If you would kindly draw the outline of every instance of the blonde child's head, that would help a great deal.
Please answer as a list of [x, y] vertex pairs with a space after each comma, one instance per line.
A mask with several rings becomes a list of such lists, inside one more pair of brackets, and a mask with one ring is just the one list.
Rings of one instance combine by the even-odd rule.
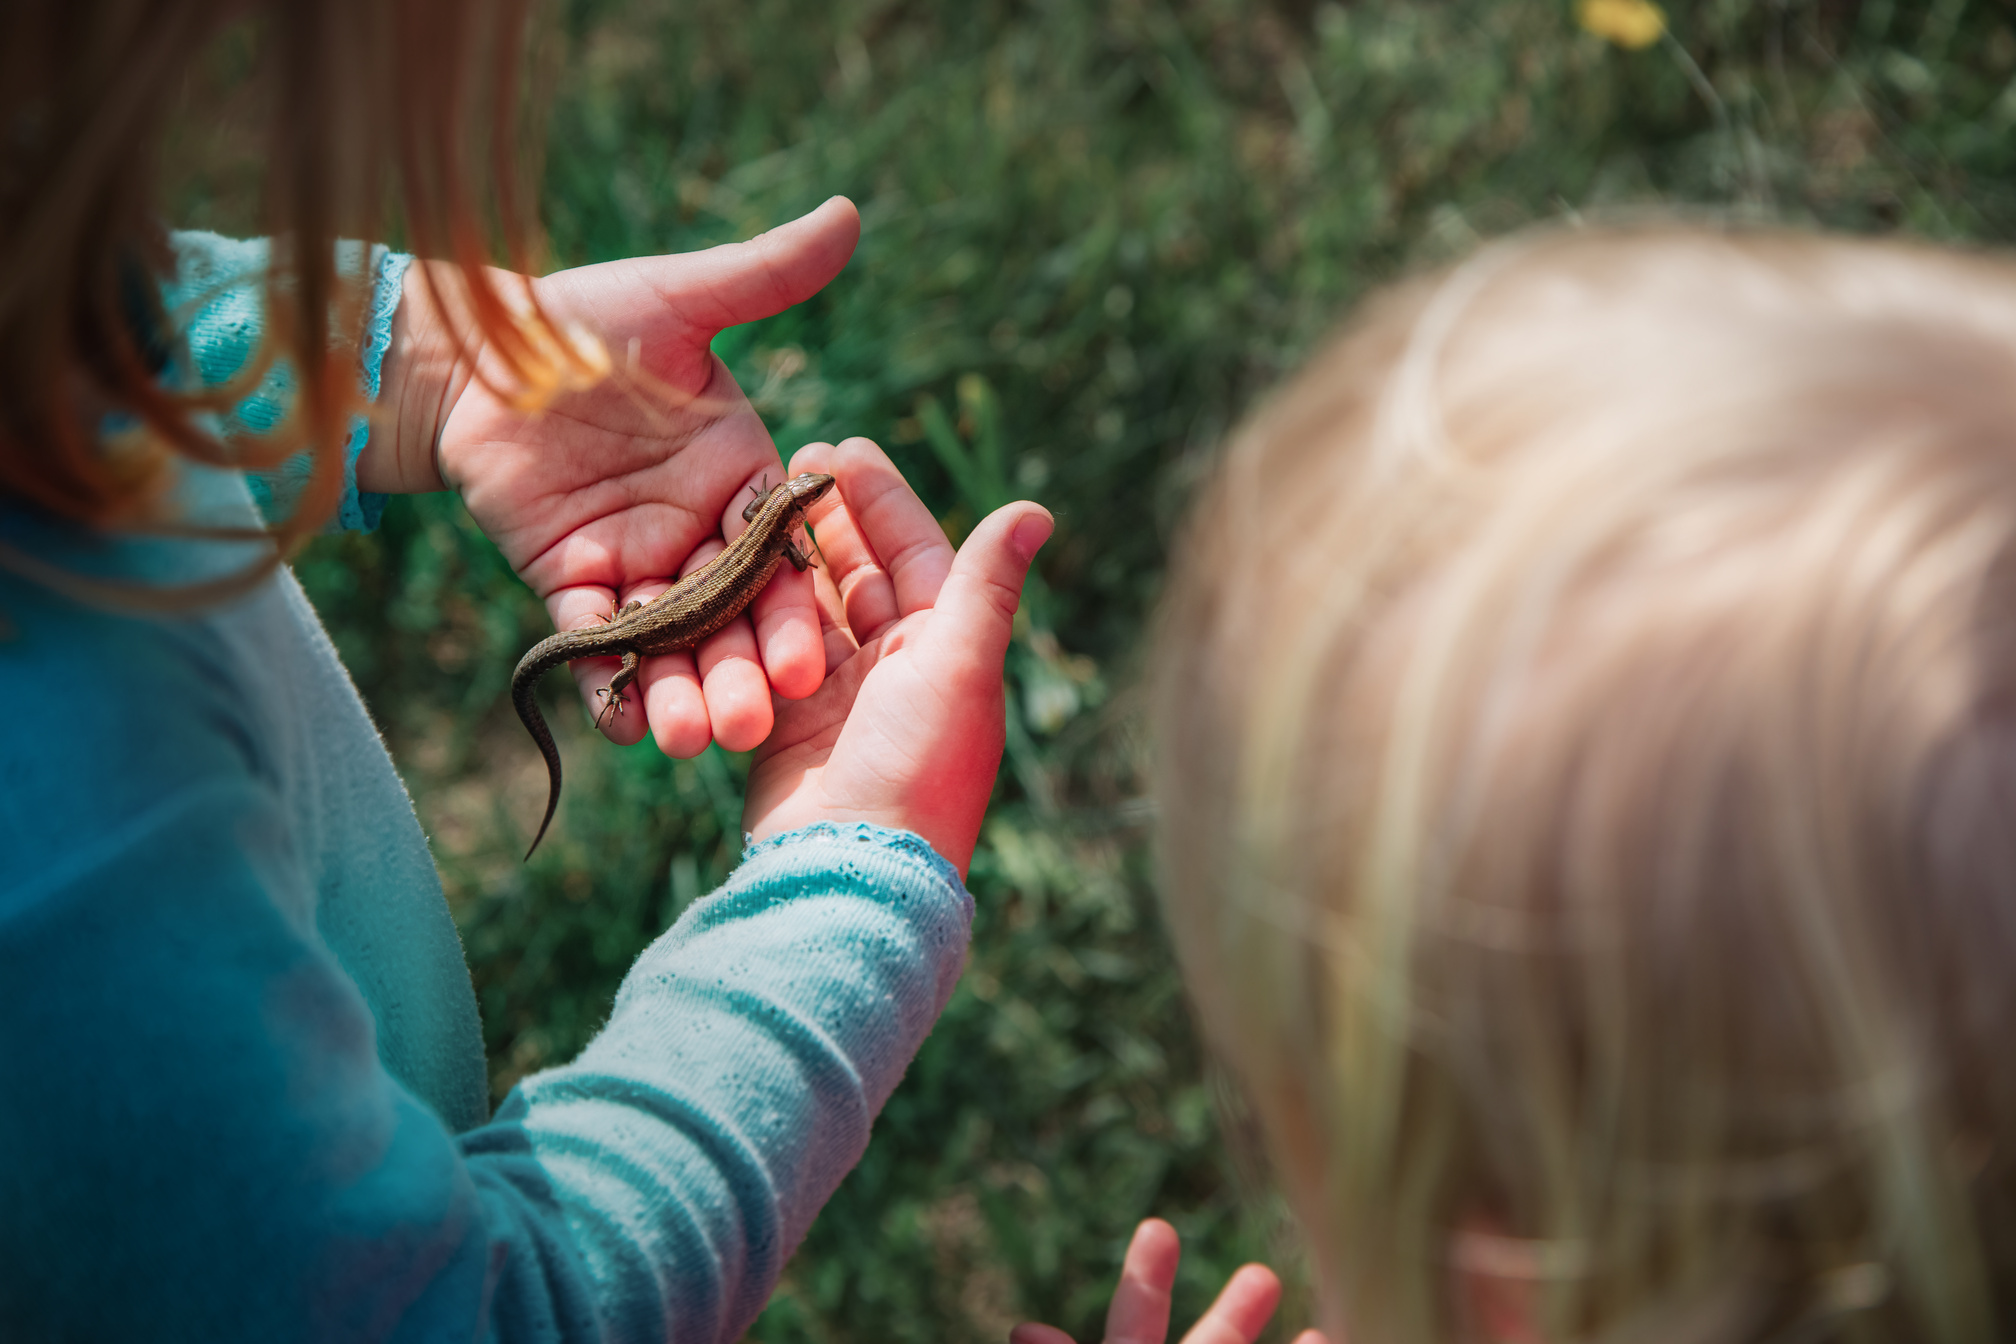
[[1360, 1344], [1525, 1336], [1552, 1341], [1975, 1340], [2016, 1321], [2016, 913], [2016, 268], [1999, 260], [1896, 244], [1665, 227], [1518, 239], [1378, 300], [1240, 433], [1181, 545], [1159, 633], [1157, 704], [1167, 906], [1207, 1034], [1244, 1081], [1311, 1244], [1328, 1320]]

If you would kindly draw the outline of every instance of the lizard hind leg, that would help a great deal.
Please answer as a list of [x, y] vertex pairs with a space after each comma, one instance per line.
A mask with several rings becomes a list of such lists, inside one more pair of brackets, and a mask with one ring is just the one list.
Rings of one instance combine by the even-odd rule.
[[634, 682], [639, 672], [640, 658], [636, 650], [626, 650], [621, 654], [622, 665], [606, 688], [597, 689], [597, 697], [606, 700], [603, 709], [597, 716], [595, 724], [599, 730], [606, 719], [611, 719], [620, 713], [628, 698], [622, 693]]

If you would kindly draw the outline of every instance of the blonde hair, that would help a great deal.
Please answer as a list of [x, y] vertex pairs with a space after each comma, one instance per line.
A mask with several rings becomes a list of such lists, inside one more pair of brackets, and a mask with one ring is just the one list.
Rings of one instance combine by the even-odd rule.
[[1167, 909], [1207, 1036], [1244, 1080], [1344, 1325], [1360, 1344], [1408, 1344], [1461, 1334], [1454, 1266], [1530, 1278], [1542, 1333], [1568, 1340], [1987, 1340], [2016, 1319], [2016, 1071], [2000, 1064], [2016, 1001], [2016, 273], [2002, 260], [1897, 244], [1664, 226], [1520, 238], [1379, 299], [1240, 432], [1180, 544], [1158, 632], [1161, 849]]
[[[255, 0], [37, 0], [10, 8], [0, 43], [0, 493], [85, 524], [116, 527], [145, 523], [171, 458], [261, 469], [307, 447], [315, 454], [313, 472], [292, 515], [274, 526], [277, 557], [324, 522], [342, 487], [341, 450], [350, 417], [362, 410], [356, 349], [372, 276], [342, 273], [337, 237], [375, 237], [400, 224], [410, 249], [448, 264], [423, 269], [427, 282], [451, 289], [437, 304], [469, 343], [483, 342], [507, 379], [534, 390], [568, 380], [554, 369], [583, 361], [579, 340], [560, 339], [537, 310], [484, 269], [494, 252], [520, 271], [537, 262], [538, 237], [525, 183], [536, 174], [535, 142], [519, 112], [527, 0]], [[162, 386], [156, 324], [179, 315], [146, 313], [167, 258], [162, 205], [162, 136], [206, 57], [227, 33], [243, 37], [254, 54], [264, 154], [264, 226], [277, 242], [265, 296], [267, 335], [263, 353], [228, 386], [196, 391]], [[203, 414], [227, 409], [252, 391], [276, 358], [292, 364], [296, 392], [291, 417], [270, 437], [222, 439], [206, 429]], [[140, 432], [103, 445], [92, 408], [119, 407], [138, 418]]]

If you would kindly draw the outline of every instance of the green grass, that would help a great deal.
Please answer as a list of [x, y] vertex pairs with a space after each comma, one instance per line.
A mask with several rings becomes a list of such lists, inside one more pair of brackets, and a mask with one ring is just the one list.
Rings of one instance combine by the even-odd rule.
[[[1155, 912], [1137, 695], [1141, 635], [1180, 510], [1230, 426], [1369, 287], [1511, 228], [1649, 203], [1681, 203], [1840, 228], [1995, 241], [2016, 227], [2016, 33], [1985, 4], [1707, 3], [1675, 15], [1674, 42], [1627, 54], [1577, 30], [1566, 0], [1342, 5], [1126, 2], [1112, 4], [574, 0], [549, 39], [565, 44], [545, 204], [558, 261], [572, 263], [746, 238], [843, 191], [861, 205], [866, 228], [856, 261], [823, 295], [776, 319], [725, 334], [719, 346], [784, 447], [861, 432], [884, 442], [955, 536], [1004, 497], [1040, 498], [1060, 519], [1011, 660], [1011, 748], [971, 879], [980, 909], [971, 966], [950, 1008], [879, 1124], [870, 1154], [817, 1224], [754, 1336], [768, 1342], [998, 1339], [1016, 1318], [1046, 1318], [1092, 1340], [1131, 1223], [1149, 1212], [1173, 1218], [1191, 1247], [1177, 1311], [1186, 1320], [1243, 1257], [1294, 1265], [1288, 1234], [1226, 1128], [1236, 1110], [1195, 1046]], [[688, 763], [590, 741], [578, 712], [558, 713], [570, 780], [557, 830], [530, 866], [517, 861], [544, 787], [537, 757], [502, 701], [506, 675], [545, 618], [451, 500], [397, 501], [378, 536], [319, 542], [298, 564], [413, 786], [469, 947], [499, 1090], [524, 1071], [567, 1058], [593, 1032], [636, 951], [735, 862], [742, 760], [714, 752]]]

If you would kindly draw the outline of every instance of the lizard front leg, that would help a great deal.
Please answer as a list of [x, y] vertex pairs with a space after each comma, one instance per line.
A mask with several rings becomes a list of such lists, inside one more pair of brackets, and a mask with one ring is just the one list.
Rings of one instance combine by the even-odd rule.
[[798, 572], [803, 572], [809, 567], [818, 567], [813, 555], [823, 560], [823, 552], [819, 547], [816, 536], [809, 524], [803, 524], [801, 519], [801, 523], [804, 527], [809, 546], [802, 548], [794, 541], [786, 541], [784, 548], [784, 555]]
[[809, 545], [803, 548], [794, 540], [787, 540], [783, 547], [783, 557], [791, 563], [795, 570], [802, 573], [809, 567], [817, 568], [817, 564], [813, 557], [816, 553], [823, 560], [823, 551], [819, 550], [816, 536], [808, 525], [804, 528]]

